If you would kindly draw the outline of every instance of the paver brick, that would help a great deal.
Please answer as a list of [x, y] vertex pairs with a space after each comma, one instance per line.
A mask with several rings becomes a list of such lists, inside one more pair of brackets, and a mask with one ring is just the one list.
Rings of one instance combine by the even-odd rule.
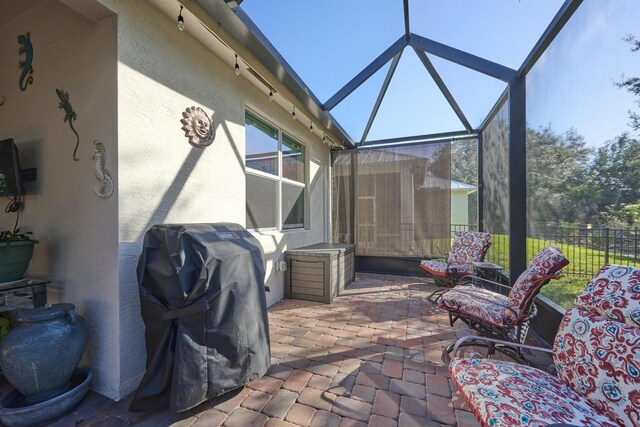
[[309, 366], [305, 369], [308, 371], [318, 375], [321, 375], [332, 378], [335, 376], [338, 371], [338, 367], [329, 363], [314, 363]]
[[450, 399], [436, 395], [429, 395], [427, 402], [427, 417], [431, 420], [446, 424], [452, 424], [456, 423], [456, 419], [452, 403], [451, 403]]
[[214, 409], [210, 409], [201, 413], [194, 424], [192, 424], [192, 427], [217, 427], [221, 425], [228, 416], [222, 412], [218, 411]]
[[313, 418], [315, 414], [316, 410], [315, 408], [297, 403], [295, 402], [287, 414], [284, 420], [302, 426], [308, 426]]
[[375, 399], [376, 389], [368, 386], [360, 385], [356, 384], [353, 388], [350, 396], [354, 399], [366, 402], [372, 405]]
[[368, 421], [371, 414], [372, 407], [370, 404], [353, 399], [341, 396], [338, 396], [335, 401], [331, 409], [335, 413], [341, 416], [365, 422]]
[[328, 391], [335, 394], [339, 396], [349, 396], [351, 393], [356, 381], [356, 377], [352, 375], [348, 375], [343, 373], [337, 373], [334, 377], [331, 385]]
[[296, 424], [292, 424], [292, 423], [275, 418], [271, 418], [264, 427], [297, 427]]
[[342, 418], [338, 415], [325, 410], [317, 410], [310, 424], [310, 427], [338, 427]]
[[471, 411], [461, 394], [457, 391], [453, 393], [452, 400], [455, 409], [456, 409], [464, 411]]
[[224, 423], [225, 426], [232, 427], [244, 427], [248, 426], [257, 427], [261, 427], [265, 425], [269, 421], [269, 417], [263, 414], [246, 409], [241, 407], [233, 411], [229, 416]]
[[405, 381], [396, 379], [392, 379], [390, 385], [390, 390], [398, 394], [418, 398], [426, 398], [426, 391], [424, 386], [422, 385]]
[[398, 423], [398, 427], [423, 427], [428, 425], [428, 420], [425, 418], [416, 417], [416, 416], [405, 413], [401, 413], [399, 417]]
[[242, 402], [241, 406], [246, 408], [257, 412], [261, 412], [265, 405], [268, 403], [272, 396], [271, 394], [253, 390]]
[[419, 362], [414, 360], [404, 360], [404, 368], [419, 371], [424, 373], [435, 374], [435, 366], [431, 363], [427, 361], [423, 362]]
[[282, 385], [282, 388], [290, 390], [299, 393], [303, 390], [313, 375], [311, 372], [296, 370], [294, 370], [287, 379]]
[[283, 383], [283, 381], [279, 379], [267, 376], [262, 377], [257, 379], [247, 385], [249, 388], [271, 394], [275, 393], [280, 387]]
[[[241, 402], [251, 393], [251, 389], [245, 387], [231, 397], [227, 399], [225, 395], [225, 400], [221, 402], [216, 402], [214, 408], [220, 411], [228, 414], [240, 406]], [[230, 393], [236, 393], [235, 391]]]
[[400, 397], [397, 393], [384, 390], [377, 390], [376, 393], [372, 411], [373, 413], [389, 418], [397, 418], [399, 413]]
[[293, 370], [291, 367], [283, 365], [276, 364], [272, 364], [267, 371], [266, 375], [279, 379], [284, 380], [288, 377]]
[[382, 370], [382, 364], [377, 362], [369, 361], [364, 361], [361, 366], [360, 371], [361, 372], [373, 373], [380, 374]]
[[262, 412], [267, 415], [271, 417], [283, 419], [298, 397], [298, 393], [283, 389], [279, 389], [274, 395], [267, 405], [264, 408]]
[[429, 394], [433, 394], [445, 397], [451, 397], [451, 391], [449, 381], [447, 378], [435, 375], [426, 374], [426, 387]]
[[326, 390], [331, 386], [332, 380], [331, 378], [320, 375], [314, 374], [313, 375], [307, 384], [308, 387], [312, 387], [313, 388], [322, 390]]
[[455, 413], [457, 425], [459, 427], [479, 427], [482, 425], [478, 421], [474, 415], [469, 412], [457, 410], [456, 409]]
[[410, 369], [404, 369], [402, 378], [404, 381], [411, 382], [419, 384], [425, 384], [425, 375], [423, 372], [417, 371]]
[[291, 346], [300, 347], [309, 349], [315, 346], [316, 345], [316, 341], [311, 340], [304, 338], [294, 338], [290, 343]]
[[382, 374], [391, 378], [398, 378], [398, 379], [402, 378], [403, 372], [403, 363], [399, 361], [393, 360], [384, 360], [382, 367]]
[[362, 363], [361, 359], [353, 358], [348, 358], [343, 360], [339, 368], [339, 372], [344, 373], [355, 375], [359, 372], [356, 372], [359, 370]]
[[408, 396], [401, 396], [400, 409], [401, 412], [406, 413], [420, 417], [426, 417], [427, 413], [427, 404], [425, 399], [421, 399], [415, 398]]
[[335, 394], [325, 391], [307, 387], [302, 392], [298, 397], [297, 401], [302, 404], [313, 407], [317, 409], [329, 411], [331, 408], [336, 398]]
[[388, 377], [378, 374], [364, 372], [360, 372], [357, 377], [356, 384], [366, 385], [378, 389], [386, 390], [389, 389], [390, 380]]
[[368, 423], [368, 427], [395, 427], [397, 426], [397, 422], [395, 420], [381, 416], [377, 415], [372, 415]]
[[367, 427], [367, 424], [356, 420], [344, 417], [342, 417], [340, 422], [339, 427]]

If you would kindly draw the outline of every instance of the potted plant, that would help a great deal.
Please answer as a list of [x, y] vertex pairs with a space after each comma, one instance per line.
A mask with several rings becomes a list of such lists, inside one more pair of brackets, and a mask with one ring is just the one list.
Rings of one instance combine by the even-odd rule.
[[32, 232], [26, 232], [22, 233], [19, 228], [14, 228], [14, 231], [6, 230], [0, 232], [0, 283], [14, 281], [22, 279], [32, 257], [34, 246], [38, 241], [31, 238]]

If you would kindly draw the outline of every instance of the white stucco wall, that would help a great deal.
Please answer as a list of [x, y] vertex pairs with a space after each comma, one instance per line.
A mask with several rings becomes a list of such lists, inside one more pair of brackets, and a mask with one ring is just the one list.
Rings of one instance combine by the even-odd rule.
[[[118, 127], [119, 195], [119, 236], [121, 318], [119, 329], [121, 342], [128, 344], [121, 348], [120, 361], [121, 382], [119, 395], [124, 396], [138, 384], [145, 368], [144, 329], [140, 316], [138, 293], [135, 271], [144, 233], [152, 225], [158, 223], [233, 222], [245, 225], [245, 182], [244, 165], [245, 143], [244, 114], [246, 106], [270, 120], [306, 145], [310, 164], [310, 220], [307, 231], [256, 233], [265, 251], [267, 262], [267, 284], [272, 290], [267, 294], [269, 306], [284, 296], [284, 273], [274, 272], [274, 261], [280, 259], [284, 250], [327, 240], [328, 214], [327, 180], [329, 171], [329, 149], [315, 136], [311, 136], [306, 125], [293, 120], [290, 114], [268, 100], [264, 90], [257, 89], [188, 34], [177, 31], [175, 20], [170, 19], [146, 2], [112, 2], [111, 6], [118, 15]], [[213, 145], [203, 150], [190, 146], [181, 129], [181, 113], [189, 106], [201, 106], [214, 119], [217, 135]]]
[[456, 191], [452, 190], [451, 193], [451, 224], [456, 225], [469, 225], [469, 217], [468, 213], [469, 209], [468, 204], [468, 190], [460, 190]]
[[[39, 241], [29, 270], [31, 274], [52, 279], [53, 283], [49, 288], [49, 301], [75, 303], [78, 312], [88, 320], [90, 327], [88, 346], [83, 363], [89, 365], [94, 375], [93, 388], [110, 397], [117, 397], [119, 389], [119, 310], [117, 210], [118, 193], [108, 200], [99, 199], [92, 190], [96, 182], [92, 162], [93, 140], [98, 139], [105, 144], [108, 155], [107, 166], [117, 181], [116, 20], [115, 16], [94, 23], [55, 0], [46, 0], [0, 26], [0, 95], [5, 95], [6, 101], [0, 108], [0, 139], [14, 138], [19, 149], [23, 168], [38, 167], [38, 181], [29, 184], [21, 223], [24, 229], [31, 229]], [[19, 62], [17, 34], [31, 33], [34, 55], [34, 82], [24, 93], [18, 89]], [[69, 91], [71, 104], [78, 116], [74, 124], [81, 138], [77, 162], [71, 160], [76, 138], [67, 124], [63, 122], [64, 112], [58, 108], [57, 87]], [[0, 229], [12, 228], [16, 216], [0, 212]]]

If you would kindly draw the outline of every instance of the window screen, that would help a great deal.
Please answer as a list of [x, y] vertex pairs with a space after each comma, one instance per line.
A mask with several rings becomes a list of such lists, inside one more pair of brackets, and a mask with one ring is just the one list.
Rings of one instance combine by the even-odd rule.
[[282, 161], [283, 177], [289, 179], [302, 183], [305, 181], [305, 169], [304, 146], [291, 138], [285, 134], [282, 135]]
[[278, 176], [278, 130], [249, 112], [246, 112], [245, 121], [246, 119], [246, 167], [274, 175]]
[[263, 177], [247, 173], [246, 178], [247, 201], [246, 208], [246, 220], [247, 228], [251, 229], [266, 228], [277, 228], [277, 205], [278, 181]]
[[304, 186], [293, 185], [283, 182], [282, 185], [282, 206], [283, 228], [300, 228], [304, 226], [305, 202], [305, 190]]

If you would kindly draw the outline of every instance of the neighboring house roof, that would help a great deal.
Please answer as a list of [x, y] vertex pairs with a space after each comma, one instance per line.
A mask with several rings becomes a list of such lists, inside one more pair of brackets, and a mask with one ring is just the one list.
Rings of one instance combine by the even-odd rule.
[[451, 181], [451, 191], [465, 191], [469, 192], [469, 193], [477, 190], [477, 187], [472, 185], [466, 184], [458, 181], [452, 180]]

